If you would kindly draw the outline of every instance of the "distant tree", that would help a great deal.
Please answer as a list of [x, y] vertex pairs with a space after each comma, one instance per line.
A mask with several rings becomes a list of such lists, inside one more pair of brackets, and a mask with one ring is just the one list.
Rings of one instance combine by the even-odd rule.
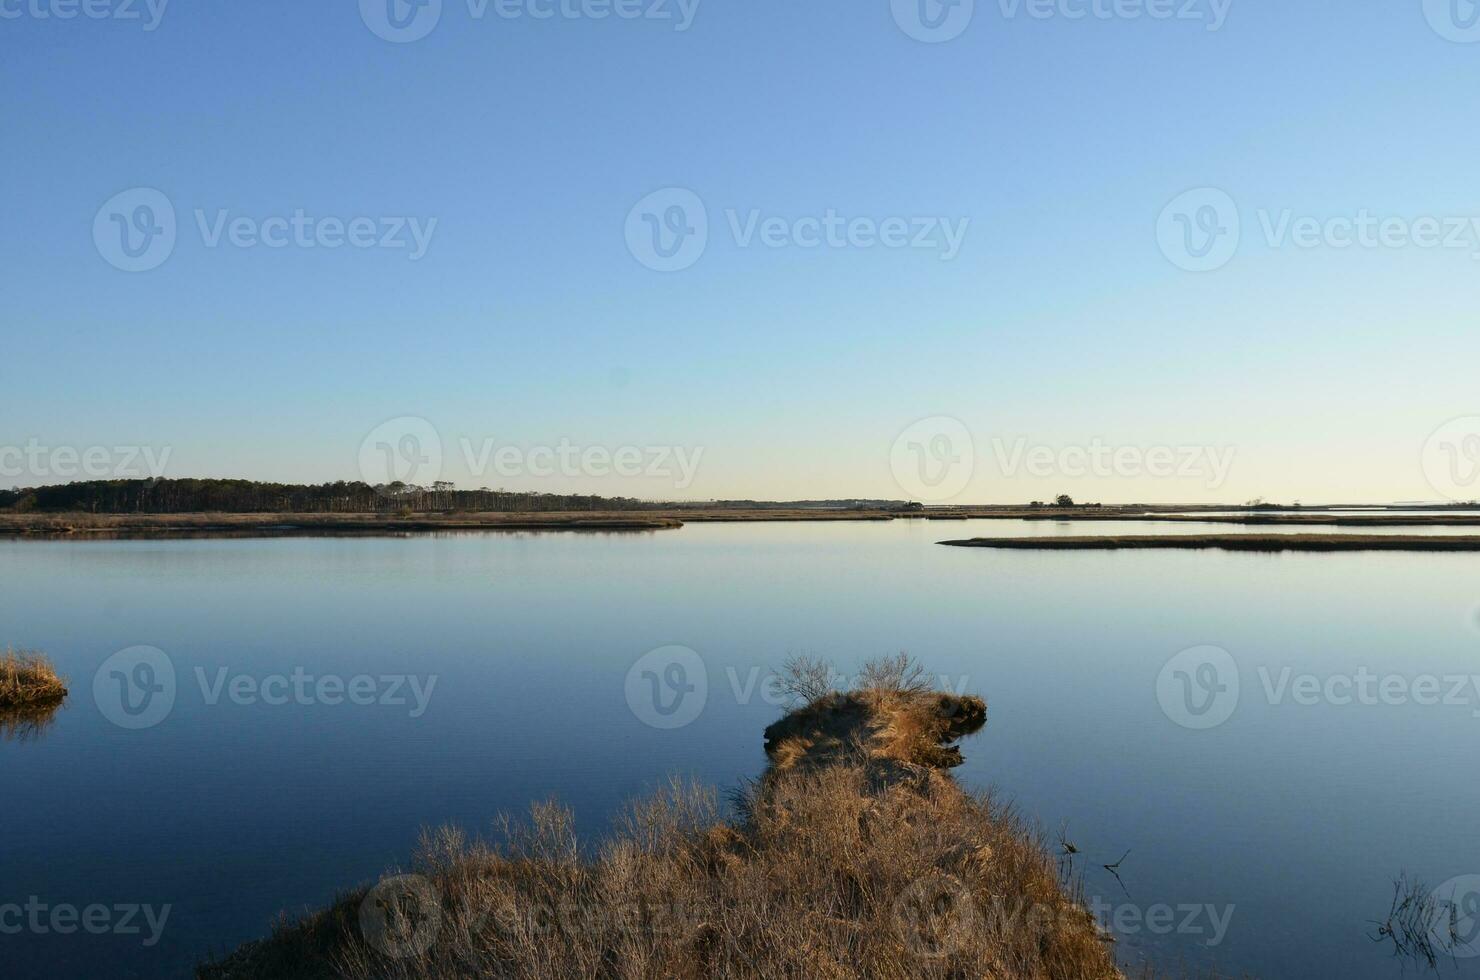
[[795, 707], [806, 706], [835, 690], [834, 671], [830, 663], [814, 656], [803, 654], [788, 657], [783, 663], [775, 679], [777, 690]]
[[0, 491], [0, 510], [47, 512], [142, 513], [236, 512], [243, 513], [332, 513], [423, 512], [429, 510], [522, 512], [549, 511], [634, 510], [661, 507], [662, 503], [584, 495], [562, 495], [500, 490], [459, 491], [448, 481], [426, 488], [400, 482], [372, 486], [362, 482], [309, 485], [279, 484], [227, 479], [89, 480], [61, 485]]
[[1040, 509], [1045, 506], [1043, 502], [1039, 500], [1034, 500], [1028, 505], [1030, 509]]
[[1074, 506], [1074, 502], [1071, 496], [1064, 494], [1059, 494], [1055, 500], [1055, 505], [1059, 507], [1070, 507]]

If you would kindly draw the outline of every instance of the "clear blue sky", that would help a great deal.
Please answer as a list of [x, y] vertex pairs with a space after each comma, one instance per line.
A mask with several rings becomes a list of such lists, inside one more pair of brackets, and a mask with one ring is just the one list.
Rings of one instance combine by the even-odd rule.
[[[1372, 4], [1233, 0], [1220, 30], [1208, 30], [1210, 2], [1193, 3], [1196, 21], [1064, 16], [1086, 0], [1043, 20], [981, 0], [961, 35], [936, 44], [910, 38], [886, 0], [702, 0], [686, 32], [667, 20], [474, 17], [466, 0], [445, 0], [434, 30], [410, 44], [378, 38], [355, 1], [169, 4], [153, 31], [138, 20], [38, 17], [66, 0], [2, 0], [0, 133], [7, 151], [0, 232], [0, 446], [169, 446], [168, 474], [310, 481], [358, 478], [361, 441], [388, 418], [426, 418], [443, 440], [442, 476], [457, 483], [660, 496], [900, 496], [890, 446], [916, 419], [950, 416], [972, 433], [976, 462], [958, 500], [1017, 501], [1061, 491], [1103, 500], [1436, 499], [1419, 462], [1426, 438], [1447, 419], [1480, 413], [1480, 233], [1464, 248], [1270, 246], [1258, 212], [1320, 217], [1478, 216], [1480, 45], [1441, 37], [1418, 0]], [[437, 219], [425, 256], [413, 262], [405, 249], [206, 246], [194, 213]], [[991, 440], [1035, 446], [1234, 446], [1227, 480], [1003, 474]], [[505, 477], [469, 473], [460, 440], [505, 446], [703, 447], [693, 483], [585, 474]], [[923, 249], [742, 246], [729, 229], [726, 210], [770, 216], [969, 220], [958, 255]], [[1158, 215], [1180, 192], [1219, 187], [1238, 204], [1243, 239], [1228, 264], [1204, 274], [1181, 270], [1158, 248]], [[111, 196], [137, 186], [160, 190], [178, 213], [178, 239], [166, 262], [147, 272], [119, 271], [95, 247], [94, 218]], [[693, 190], [709, 213], [709, 246], [689, 269], [657, 273], [629, 252], [624, 228], [638, 199], [668, 186]], [[53, 481], [22, 473], [0, 486]]]

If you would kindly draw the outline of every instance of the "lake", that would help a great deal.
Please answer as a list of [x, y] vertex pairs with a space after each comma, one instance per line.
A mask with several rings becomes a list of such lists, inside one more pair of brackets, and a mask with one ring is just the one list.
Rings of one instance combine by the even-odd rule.
[[[678, 773], [726, 789], [763, 770], [762, 729], [782, 713], [762, 679], [792, 652], [830, 656], [847, 675], [866, 657], [906, 650], [954, 687], [987, 698], [988, 727], [964, 744], [960, 781], [1011, 800], [1053, 840], [1063, 831], [1126, 964], [1188, 965], [1273, 977], [1398, 978], [1405, 964], [1372, 938], [1402, 871], [1432, 884], [1480, 874], [1480, 784], [1474, 770], [1480, 725], [1480, 555], [1437, 553], [1015, 552], [937, 547], [941, 539], [1007, 534], [1170, 532], [1169, 524], [902, 520], [886, 523], [702, 524], [649, 533], [473, 533], [402, 537], [0, 542], [0, 643], [45, 651], [70, 679], [72, 695], [49, 727], [0, 740], [0, 905], [103, 906], [115, 925], [136, 906], [138, 933], [0, 933], [5, 976], [185, 977], [198, 956], [262, 935], [278, 910], [317, 906], [407, 860], [420, 827], [449, 822], [486, 831], [495, 813], [554, 796], [574, 807], [581, 832], [594, 840], [623, 801]], [[704, 666], [701, 678], [673, 650], [636, 662], [663, 647], [689, 648]], [[1444, 964], [1449, 975], [1480, 975], [1479, 956]], [[1480, 930], [1480, 912], [1461, 898], [1460, 929]], [[1117, 879], [1100, 867], [1124, 856]], [[1358, 697], [1366, 676], [1379, 695]]]

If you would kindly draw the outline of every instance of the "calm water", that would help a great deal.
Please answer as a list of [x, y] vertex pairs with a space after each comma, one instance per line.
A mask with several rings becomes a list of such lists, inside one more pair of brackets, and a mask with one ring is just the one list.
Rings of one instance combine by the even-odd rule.
[[[886, 524], [692, 525], [680, 530], [628, 535], [546, 534], [95, 542], [0, 542], [0, 642], [47, 651], [71, 679], [72, 697], [43, 733], [0, 742], [0, 903], [171, 907], [156, 945], [142, 935], [0, 934], [0, 975], [23, 977], [184, 976], [197, 955], [263, 934], [276, 911], [317, 904], [406, 860], [419, 827], [449, 821], [485, 829], [494, 813], [554, 794], [575, 807], [583, 832], [599, 835], [615, 806], [677, 772], [726, 788], [762, 769], [761, 729], [780, 713], [747, 682], [796, 650], [831, 656], [846, 673], [865, 656], [904, 650], [989, 702], [988, 728], [966, 744], [965, 783], [995, 787], [1053, 835], [1065, 821], [1089, 887], [1128, 925], [1117, 948], [1126, 962], [1192, 963], [1269, 977], [1400, 977], [1403, 965], [1367, 937], [1390, 904], [1393, 877], [1405, 870], [1433, 883], [1480, 872], [1479, 694], [1471, 687], [1460, 704], [1304, 704], [1267, 694], [1260, 670], [1327, 677], [1367, 671], [1402, 678], [1480, 674], [1480, 554], [1037, 553], [941, 548], [933, 541], [986, 533], [1108, 533], [1106, 524], [899, 521]], [[671, 644], [692, 648], [706, 665], [708, 695], [693, 722], [670, 731], [648, 726], [628, 703], [627, 671], [642, 654]], [[157, 725], [131, 730], [111, 722], [93, 692], [94, 673], [114, 653], [140, 644], [163, 650], [178, 682], [172, 709]], [[409, 675], [432, 687], [420, 715], [410, 688], [375, 690], [404, 704], [271, 704], [210, 689], [243, 674], [254, 684], [297, 670], [310, 676]], [[1225, 723], [1195, 731], [1170, 718], [1203, 722], [1158, 694], [1158, 677], [1174, 653], [1206, 643], [1228, 650], [1241, 686]], [[1480, 976], [1477, 957], [1445, 965], [1449, 976]], [[1174, 918], [1154, 931], [1140, 920], [1163, 905]], [[1098, 868], [1125, 853], [1120, 884]]]

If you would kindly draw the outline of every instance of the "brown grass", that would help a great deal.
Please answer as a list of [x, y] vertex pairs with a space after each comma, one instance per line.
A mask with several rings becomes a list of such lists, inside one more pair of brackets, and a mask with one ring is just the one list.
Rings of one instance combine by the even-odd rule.
[[329, 909], [279, 926], [272, 937], [200, 969], [200, 978], [348, 978], [352, 980], [499, 977], [557, 980], [568, 978], [820, 978], [990, 977], [1071, 980], [1120, 977], [1097, 925], [1069, 893], [1043, 840], [991, 797], [965, 793], [944, 770], [961, 759], [949, 743], [982, 727], [986, 707], [979, 699], [936, 694], [890, 660], [868, 676], [872, 685], [845, 694], [825, 693], [766, 731], [772, 763], [763, 777], [735, 798], [735, 817], [724, 820], [714, 791], [675, 782], [648, 800], [632, 804], [594, 855], [585, 853], [573, 833], [571, 813], [553, 803], [536, 805], [525, 822], [502, 821], [491, 844], [447, 829], [424, 835], [410, 872], [343, 897]]
[[[75, 537], [190, 537], [269, 536], [300, 534], [394, 534], [432, 531], [517, 530], [657, 530], [677, 528], [687, 523], [851, 522], [887, 521], [899, 518], [916, 519], [1014, 518], [1044, 513], [1023, 508], [962, 508], [947, 512], [902, 512], [879, 509], [866, 510], [786, 507], [743, 508], [674, 506], [640, 511], [479, 512], [375, 514], [271, 513], [94, 514], [79, 512], [25, 512], [0, 510], [0, 536]], [[1054, 511], [1056, 518], [1076, 517], [1083, 511]], [[1136, 508], [1115, 514], [1141, 514], [1145, 508]]]
[[1142, 535], [984, 538], [949, 540], [938, 543], [949, 546], [1028, 550], [1209, 549], [1274, 552], [1283, 551], [1462, 551], [1467, 552], [1480, 551], [1480, 535], [1413, 535], [1391, 534], [1373, 535], [1354, 533], [1321, 534], [1305, 533], [1271, 534], [1249, 532], [1225, 534]]
[[18, 709], [27, 707], [51, 705], [65, 698], [68, 692], [63, 678], [58, 675], [50, 662], [41, 654], [7, 648], [0, 656], [0, 709]]

